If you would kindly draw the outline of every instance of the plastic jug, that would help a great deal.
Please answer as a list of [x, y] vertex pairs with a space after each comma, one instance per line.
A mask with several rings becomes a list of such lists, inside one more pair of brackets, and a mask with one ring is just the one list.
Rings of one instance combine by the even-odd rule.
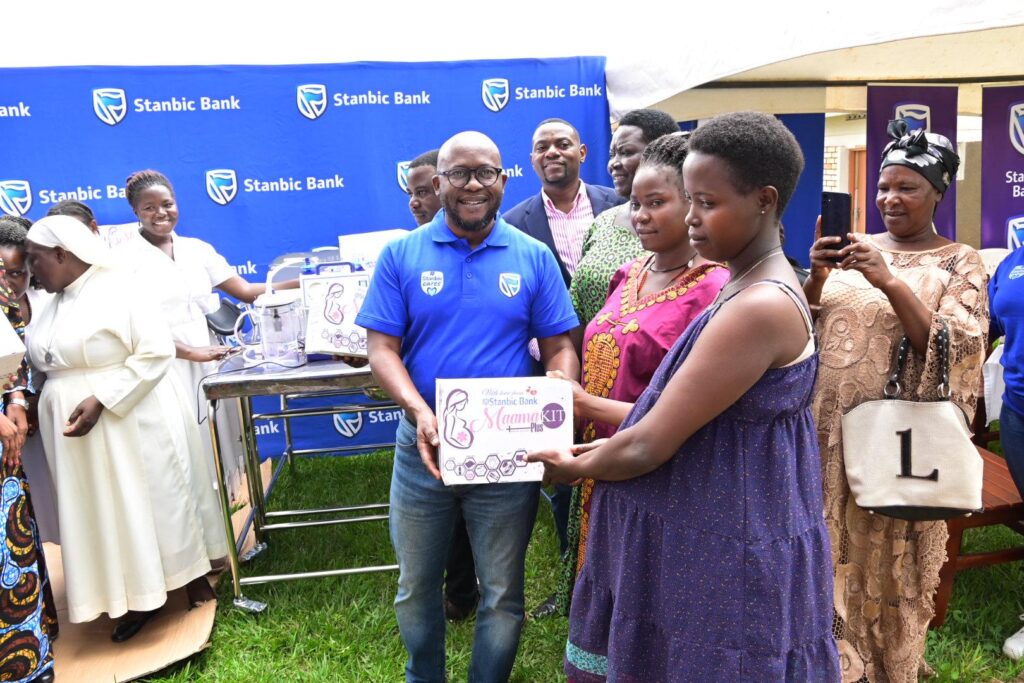
[[302, 343], [305, 322], [301, 302], [292, 294], [276, 293], [260, 295], [254, 303], [254, 307], [245, 311], [236, 322], [236, 337], [245, 318], [250, 319], [257, 333], [263, 362], [270, 362], [286, 366], [298, 366], [307, 362]]

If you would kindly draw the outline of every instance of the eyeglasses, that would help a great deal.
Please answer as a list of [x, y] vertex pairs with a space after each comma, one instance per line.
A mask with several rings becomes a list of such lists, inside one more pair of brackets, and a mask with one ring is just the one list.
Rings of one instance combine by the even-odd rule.
[[458, 167], [445, 171], [438, 172], [437, 175], [446, 177], [452, 186], [458, 188], [464, 188], [468, 183], [471, 176], [476, 178], [477, 182], [484, 187], [489, 187], [495, 184], [500, 175], [503, 173], [503, 169], [489, 166], [483, 166], [473, 169]]

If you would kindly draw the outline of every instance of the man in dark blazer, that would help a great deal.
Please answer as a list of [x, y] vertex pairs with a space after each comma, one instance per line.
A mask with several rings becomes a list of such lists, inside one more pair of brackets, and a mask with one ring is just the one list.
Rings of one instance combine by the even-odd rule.
[[596, 216], [605, 210], [624, 202], [611, 187], [584, 184], [580, 178], [580, 166], [585, 161], [587, 150], [574, 126], [563, 119], [552, 118], [542, 121], [534, 132], [532, 140], [531, 162], [542, 184], [541, 192], [523, 201], [503, 214], [504, 220], [545, 244], [555, 255], [567, 288], [581, 256], [582, 243]]
[[[542, 184], [541, 192], [523, 201], [503, 214], [503, 220], [543, 243], [554, 253], [567, 289], [582, 255], [582, 246], [596, 215], [624, 201], [611, 187], [584, 184], [580, 178], [580, 167], [586, 158], [587, 150], [574, 126], [563, 119], [553, 118], [540, 122], [532, 137], [531, 163]], [[566, 552], [568, 545], [567, 530], [572, 487], [556, 485], [553, 494], [549, 496], [562, 556]], [[531, 613], [535, 618], [551, 616], [557, 612], [555, 596], [553, 595]]]

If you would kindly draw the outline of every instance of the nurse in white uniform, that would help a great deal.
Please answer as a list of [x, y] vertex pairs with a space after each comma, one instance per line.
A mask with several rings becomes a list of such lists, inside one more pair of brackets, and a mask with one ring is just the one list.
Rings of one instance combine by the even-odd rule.
[[39, 400], [40, 431], [56, 487], [69, 615], [72, 622], [89, 621], [104, 613], [121, 618], [111, 637], [118, 642], [132, 637], [165, 602], [168, 591], [187, 585], [193, 602], [212, 596], [205, 578], [211, 559], [225, 556], [227, 549], [224, 524], [196, 423], [179, 382], [168, 370], [174, 358], [174, 344], [164, 321], [131, 275], [106, 268], [111, 254], [101, 240], [73, 218], [55, 215], [36, 222], [27, 235], [26, 252], [31, 271], [45, 289], [58, 295], [35, 319], [28, 346], [31, 362], [48, 377]]
[[[205, 316], [219, 308], [219, 296], [212, 291], [218, 289], [239, 300], [250, 303], [265, 290], [265, 285], [250, 283], [243, 279], [210, 244], [200, 239], [178, 235], [175, 231], [179, 215], [173, 188], [169, 180], [158, 171], [144, 170], [133, 174], [126, 180], [126, 196], [140, 222], [137, 230], [123, 231], [114, 247], [120, 263], [129, 266], [152, 287], [176, 344], [174, 370], [191, 392], [190, 403], [194, 420], [205, 420], [208, 406], [198, 387], [204, 377], [217, 371], [217, 363], [231, 348], [212, 344]], [[227, 402], [219, 412], [218, 425], [222, 435], [222, 459], [230, 493], [237, 491], [240, 472], [239, 418], [234, 402]], [[203, 438], [204, 447], [212, 463], [212, 449], [208, 438]]]

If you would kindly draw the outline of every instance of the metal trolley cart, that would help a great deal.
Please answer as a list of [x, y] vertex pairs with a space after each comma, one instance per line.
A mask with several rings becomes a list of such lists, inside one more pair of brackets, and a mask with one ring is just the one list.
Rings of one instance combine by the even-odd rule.
[[[219, 374], [205, 378], [202, 386], [209, 406], [209, 425], [226, 534], [231, 540], [228, 554], [235, 607], [251, 613], [262, 612], [267, 604], [246, 598], [242, 593], [242, 586], [292, 580], [397, 570], [399, 565], [389, 565], [328, 569], [310, 572], [242, 577], [239, 564], [248, 561], [266, 549], [269, 532], [301, 528], [387, 520], [388, 503], [298, 510], [266, 511], [266, 501], [286, 464], [292, 465], [296, 456], [351, 450], [363, 450], [368, 446], [306, 449], [295, 449], [292, 442], [291, 420], [300, 417], [371, 411], [394, 407], [391, 403], [356, 404], [348, 403], [337, 407], [295, 408], [289, 404], [299, 398], [358, 395], [375, 386], [369, 368], [354, 368], [339, 361], [317, 361], [295, 368], [286, 368], [273, 364], [244, 368], [240, 357], [226, 361]], [[247, 531], [248, 523], [236, 539], [231, 519], [231, 508], [221, 456], [221, 441], [216, 418], [219, 400], [237, 400], [241, 419], [243, 462], [252, 509], [251, 521], [256, 543], [245, 555], [239, 556]], [[286, 451], [276, 466], [265, 495], [262, 486], [255, 428], [257, 421], [279, 419], [283, 420]], [[280, 408], [277, 412], [253, 413], [251, 397], [280, 395]], [[394, 443], [381, 443], [369, 447], [392, 447]]]

